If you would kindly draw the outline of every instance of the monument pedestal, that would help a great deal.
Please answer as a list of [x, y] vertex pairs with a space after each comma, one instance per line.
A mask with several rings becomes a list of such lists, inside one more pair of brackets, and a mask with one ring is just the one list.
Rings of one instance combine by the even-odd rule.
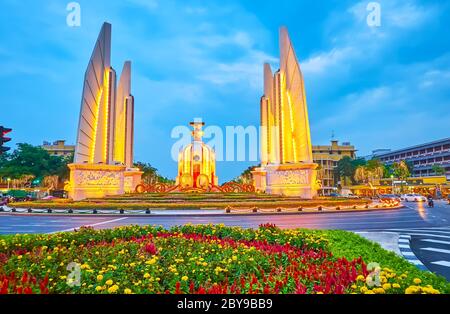
[[255, 170], [251, 171], [254, 183], [255, 189], [256, 192], [261, 193], [265, 192], [266, 190], [266, 178], [267, 172], [262, 167], [254, 168], [254, 169]]
[[124, 192], [127, 193], [134, 193], [136, 188], [141, 182], [142, 174], [145, 173], [141, 171], [137, 168], [128, 168], [124, 173]]
[[68, 166], [70, 170], [70, 180], [66, 188], [68, 191], [69, 197], [75, 201], [79, 201], [88, 198], [102, 198], [109, 195], [121, 195], [129, 191], [134, 191], [135, 186], [140, 183], [141, 172], [137, 170], [126, 171], [126, 167], [121, 165], [89, 164], [69, 164]]
[[[266, 181], [265, 179], [266, 186], [265, 190], [267, 194], [271, 194], [287, 196], [294, 196], [306, 199], [312, 199], [317, 195], [316, 180], [317, 174], [315, 169], [319, 166], [314, 163], [293, 163], [291, 164], [268, 165], [264, 167]], [[259, 175], [261, 182], [263, 177], [264, 176]]]

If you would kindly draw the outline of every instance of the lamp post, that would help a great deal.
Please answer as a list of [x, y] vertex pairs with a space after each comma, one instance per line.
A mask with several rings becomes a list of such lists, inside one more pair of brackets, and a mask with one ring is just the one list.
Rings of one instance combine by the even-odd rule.
[[396, 194], [394, 192], [394, 175], [391, 175], [391, 190], [392, 194]]

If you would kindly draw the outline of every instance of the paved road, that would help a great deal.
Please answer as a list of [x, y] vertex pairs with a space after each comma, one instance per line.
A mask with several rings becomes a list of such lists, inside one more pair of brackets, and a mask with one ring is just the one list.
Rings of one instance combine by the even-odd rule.
[[431, 228], [419, 228], [397, 229], [388, 230], [400, 234], [399, 246], [404, 257], [414, 264], [421, 266], [426, 269], [444, 276], [450, 281], [450, 227], [435, 227]]
[[300, 227], [305, 228], [326, 229], [363, 230], [373, 230], [403, 228], [421, 228], [450, 226], [450, 206], [443, 202], [437, 202], [435, 209], [430, 209], [423, 204], [407, 203], [404, 209], [367, 212], [316, 213], [312, 214], [302, 213], [291, 215], [262, 215], [256, 214], [252, 215], [206, 216], [197, 215], [187, 216], [146, 216], [142, 217], [118, 216], [111, 217], [97, 216], [76, 217], [72, 216], [48, 216], [42, 215], [25, 216], [0, 214], [0, 234], [33, 233], [46, 233], [71, 230], [83, 226], [89, 225], [99, 228], [109, 228], [121, 225], [128, 225], [132, 224], [143, 225], [152, 224], [167, 227], [189, 223], [199, 224], [214, 223], [223, 223], [230, 226], [240, 226], [248, 228], [255, 227], [263, 223], [274, 223], [282, 228], [295, 228]]
[[0, 214], [0, 234], [33, 233], [49, 233], [61, 231], [68, 231], [87, 225], [97, 228], [111, 228], [116, 226], [133, 224], [142, 225], [152, 224], [167, 227], [189, 223], [197, 224], [216, 223], [223, 223], [230, 226], [255, 227], [263, 223], [273, 223], [283, 228], [340, 229], [354, 231], [388, 231], [410, 236], [409, 243], [401, 243], [401, 245], [408, 245], [413, 252], [414, 260], [419, 259], [418, 263], [422, 263], [430, 270], [442, 274], [450, 280], [450, 205], [442, 201], [436, 203], [432, 209], [421, 203], [405, 203], [406, 207], [396, 210], [391, 210], [364, 212], [319, 213], [315, 214], [300, 213], [293, 215], [256, 215], [203, 216], [199, 215], [185, 216], [146, 216], [142, 217], [118, 216], [111, 217], [93, 216], [80, 217], [68, 216], [49, 216], [41, 215], [25, 216]]

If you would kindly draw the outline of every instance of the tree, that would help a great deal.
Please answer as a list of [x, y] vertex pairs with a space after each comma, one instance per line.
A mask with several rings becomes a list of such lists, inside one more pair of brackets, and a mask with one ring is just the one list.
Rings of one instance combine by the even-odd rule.
[[373, 180], [383, 178], [385, 171], [385, 167], [383, 163], [378, 159], [372, 159], [367, 162], [367, 166], [366, 166], [368, 174], [368, 179], [370, 183], [373, 183]]
[[69, 176], [69, 171], [67, 167], [67, 164], [72, 162], [74, 156], [64, 157], [51, 155], [45, 150], [40, 147], [33, 146], [29, 144], [19, 143], [17, 149], [12, 153], [0, 157], [0, 177], [9, 178], [13, 180], [15, 185], [24, 186], [29, 186], [33, 179], [39, 179], [42, 183], [44, 177], [51, 176], [58, 176], [58, 182], [55, 187], [55, 188]]
[[171, 184], [175, 183], [175, 181], [159, 175], [157, 169], [150, 164], [148, 163], [138, 162], [134, 162], [134, 167], [138, 168], [142, 171], [144, 172], [142, 176], [142, 182], [146, 184], [151, 184], [162, 183]]
[[[361, 158], [357, 159], [353, 159], [348, 156], [346, 156], [337, 162], [337, 165], [334, 171], [334, 176], [336, 181], [339, 180], [344, 181], [344, 185], [347, 185], [348, 181], [350, 180], [352, 184], [356, 183], [355, 179], [354, 178], [356, 170], [359, 166], [363, 166], [367, 163], [366, 162], [365, 160]], [[337, 182], [334, 183], [337, 184]]]
[[253, 182], [253, 176], [251, 172], [253, 171], [255, 167], [260, 167], [260, 165], [256, 165], [258, 166], [251, 166], [249, 167], [240, 174], [237, 178], [233, 179], [233, 181], [242, 184], [252, 184]]
[[355, 172], [354, 176], [354, 180], [357, 182], [361, 182], [371, 184], [373, 184], [374, 180], [383, 178], [383, 177], [385, 173], [386, 169], [384, 165], [380, 160], [376, 159], [373, 159], [368, 161], [366, 165], [362, 165], [358, 166]]
[[366, 166], [358, 166], [356, 170], [354, 176], [354, 180], [357, 182], [367, 182], [369, 177], [368, 172]]
[[403, 181], [407, 179], [411, 174], [407, 164], [405, 161], [400, 161], [399, 163], [395, 162], [392, 166], [394, 178], [395, 177], [401, 180], [401, 191], [402, 193], [404, 189], [403, 186]]
[[432, 169], [435, 175], [440, 176], [440, 175], [444, 175], [446, 171], [445, 168], [442, 167], [438, 165], [434, 165], [433, 164]]

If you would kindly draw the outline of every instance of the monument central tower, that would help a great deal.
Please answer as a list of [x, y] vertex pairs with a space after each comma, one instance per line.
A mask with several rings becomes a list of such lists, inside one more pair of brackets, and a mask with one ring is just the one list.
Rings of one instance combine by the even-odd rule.
[[215, 154], [214, 150], [203, 142], [202, 138], [204, 134], [202, 129], [205, 124], [204, 122], [195, 121], [189, 124], [193, 127], [192, 136], [192, 142], [180, 151], [178, 161], [178, 175], [175, 183], [182, 188], [195, 188], [204, 189], [209, 187], [218, 185], [218, 177], [216, 176], [215, 159]]

